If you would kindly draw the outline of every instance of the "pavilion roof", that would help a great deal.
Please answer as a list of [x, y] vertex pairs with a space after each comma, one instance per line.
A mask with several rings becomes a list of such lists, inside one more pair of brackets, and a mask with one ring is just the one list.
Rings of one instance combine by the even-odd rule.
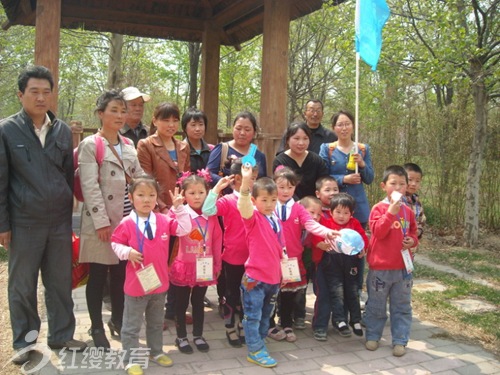
[[[116, 33], [135, 36], [201, 42], [205, 21], [220, 26], [221, 31], [220, 39], [222, 45], [232, 45], [237, 46], [263, 32], [264, 0], [61, 0], [61, 27], [70, 29], [81, 28], [88, 30]], [[36, 0], [0, 0], [6, 12], [8, 21], [1, 26], [6, 29], [13, 25], [28, 25], [35, 26]], [[279, 0], [291, 2], [291, 20], [296, 19], [320, 9], [325, 0]], [[344, 1], [333, 1], [339, 3]]]

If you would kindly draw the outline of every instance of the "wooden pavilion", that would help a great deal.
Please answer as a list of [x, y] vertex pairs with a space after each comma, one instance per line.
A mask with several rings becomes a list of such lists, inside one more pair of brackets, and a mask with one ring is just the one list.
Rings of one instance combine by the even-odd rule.
[[[217, 135], [220, 45], [230, 45], [238, 49], [242, 43], [263, 32], [262, 73], [260, 124], [262, 131], [258, 142], [261, 150], [268, 155], [272, 155], [286, 125], [287, 79], [289, 32], [290, 21], [319, 10], [325, 0], [0, 0], [9, 19], [1, 27], [6, 30], [13, 25], [28, 25], [36, 27], [35, 64], [47, 66], [52, 72], [57, 83], [59, 58], [60, 28], [81, 28], [88, 30], [117, 33], [136, 36], [202, 42], [201, 91], [201, 107], [210, 119], [206, 135], [207, 142], [217, 143]], [[57, 95], [52, 108], [57, 109]]]

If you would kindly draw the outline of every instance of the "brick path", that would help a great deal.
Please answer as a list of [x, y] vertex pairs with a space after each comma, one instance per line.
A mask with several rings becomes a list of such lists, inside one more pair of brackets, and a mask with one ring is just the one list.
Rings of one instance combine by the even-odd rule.
[[[204, 336], [210, 345], [210, 351], [206, 353], [195, 352], [191, 355], [180, 354], [174, 346], [175, 330], [172, 323], [164, 335], [164, 350], [174, 359], [174, 366], [166, 369], [151, 363], [145, 375], [174, 374], [248, 375], [252, 374], [306, 374], [310, 375], [321, 374], [347, 375], [352, 374], [440, 374], [444, 375], [461, 374], [493, 374], [500, 375], [500, 363], [494, 356], [479, 347], [446, 340], [443, 330], [428, 322], [419, 321], [418, 317], [414, 315], [411, 338], [406, 355], [400, 358], [393, 357], [390, 345], [390, 332], [387, 326], [379, 349], [373, 353], [364, 349], [364, 339], [353, 335], [350, 339], [341, 337], [330, 329], [327, 343], [313, 340], [310, 325], [314, 295], [309, 291], [308, 298], [308, 315], [306, 319], [308, 326], [304, 331], [295, 331], [299, 339], [294, 343], [269, 341], [268, 348], [270, 352], [278, 361], [278, 366], [273, 369], [263, 369], [246, 361], [246, 348], [236, 349], [230, 347], [226, 340], [223, 322], [215, 311], [207, 308], [206, 312]], [[73, 362], [69, 357], [63, 359], [54, 352], [50, 363], [38, 371], [31, 373], [43, 375], [62, 374], [124, 375], [124, 370], [107, 369], [103, 361], [96, 361], [97, 369], [91, 367], [82, 354], [78, 354]], [[74, 290], [75, 312], [77, 323], [76, 339], [89, 340], [87, 332], [90, 325], [85, 300], [85, 287]], [[211, 301], [217, 301], [216, 291], [214, 287], [209, 287], [208, 296]], [[120, 341], [111, 340], [112, 348], [120, 349]], [[110, 313], [104, 310], [104, 320], [109, 319]], [[46, 322], [42, 326], [42, 334], [46, 333]]]

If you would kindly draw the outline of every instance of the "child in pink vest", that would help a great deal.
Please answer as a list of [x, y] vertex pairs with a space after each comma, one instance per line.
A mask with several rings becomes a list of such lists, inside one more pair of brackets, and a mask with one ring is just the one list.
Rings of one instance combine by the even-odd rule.
[[182, 353], [191, 354], [193, 350], [187, 337], [185, 314], [190, 301], [192, 306], [193, 326], [193, 341], [197, 349], [201, 352], [209, 351], [209, 345], [203, 337], [204, 311], [204, 299], [208, 286], [216, 284], [221, 270], [221, 258], [222, 234], [219, 222], [215, 216], [209, 217], [202, 213], [202, 207], [208, 192], [208, 184], [205, 178], [208, 174], [199, 173], [199, 175], [190, 175], [180, 181], [186, 202], [186, 208], [191, 220], [192, 230], [189, 234], [179, 237], [178, 253], [170, 268], [170, 280], [172, 290], [175, 294], [176, 324], [177, 337], [174, 343]]
[[[163, 351], [162, 331], [165, 295], [169, 286], [169, 281], [167, 265], [169, 249], [169, 241], [171, 235], [181, 236], [187, 234], [191, 229], [191, 222], [187, 212], [182, 204], [183, 198], [176, 187], [174, 194], [170, 193], [173, 204], [170, 217], [153, 211], [157, 201], [159, 186], [152, 177], [146, 176], [134, 179], [129, 188], [129, 198], [135, 209], [125, 217], [114, 231], [111, 240], [112, 248], [120, 260], [128, 260], [124, 287], [125, 299], [123, 322], [121, 332], [121, 340], [127, 364], [125, 368], [128, 374], [142, 374], [142, 369], [140, 363], [144, 363], [143, 359], [133, 355], [139, 345], [139, 334], [146, 311], [146, 341], [149, 348], [151, 360], [162, 366], [167, 367], [172, 365], [172, 361]], [[146, 282], [146, 278], [153, 281]]]

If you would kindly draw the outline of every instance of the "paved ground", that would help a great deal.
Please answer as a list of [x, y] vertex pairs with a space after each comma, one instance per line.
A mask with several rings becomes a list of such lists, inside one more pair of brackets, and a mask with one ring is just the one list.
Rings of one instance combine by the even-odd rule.
[[[333, 374], [337, 375], [358, 374], [440, 374], [444, 375], [461, 374], [493, 374], [500, 375], [500, 363], [489, 353], [476, 346], [466, 345], [440, 338], [443, 330], [414, 316], [411, 338], [406, 355], [400, 358], [392, 357], [389, 326], [387, 327], [380, 348], [374, 352], [367, 351], [364, 347], [364, 339], [356, 337], [346, 338], [341, 337], [330, 329], [328, 341], [322, 343], [313, 339], [310, 324], [314, 295], [308, 293], [308, 327], [302, 331], [296, 331], [298, 339], [295, 343], [269, 341], [268, 346], [269, 352], [280, 362], [275, 369], [263, 369], [246, 361], [246, 348], [234, 349], [228, 345], [222, 320], [213, 309], [206, 309], [205, 331], [204, 335], [211, 347], [208, 353], [181, 354], [174, 346], [175, 332], [172, 326], [164, 334], [164, 350], [174, 359], [174, 366], [166, 369], [151, 363], [145, 373], [150, 375], [165, 374], [221, 374], [225, 375], [276, 374]], [[41, 369], [30, 373], [43, 375], [64, 374], [124, 375], [124, 371], [110, 366], [118, 360], [114, 351], [103, 358], [97, 355], [94, 359], [90, 353], [64, 357], [53, 351], [51, 361]], [[90, 338], [86, 332], [90, 326], [85, 300], [85, 287], [74, 291], [77, 331], [75, 337], [86, 341]], [[211, 301], [217, 301], [215, 288], [211, 287], [207, 293]], [[111, 340], [112, 348], [120, 349], [120, 342]], [[104, 317], [106, 322], [110, 313], [105, 310]], [[46, 332], [46, 327], [42, 327], [42, 332]]]

